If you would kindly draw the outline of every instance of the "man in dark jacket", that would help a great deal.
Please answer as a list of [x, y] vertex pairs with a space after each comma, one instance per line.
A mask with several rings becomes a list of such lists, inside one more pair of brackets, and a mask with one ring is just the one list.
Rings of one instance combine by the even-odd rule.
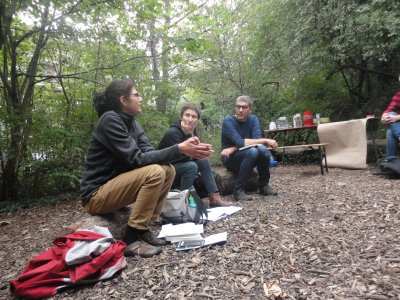
[[157, 246], [165, 245], [165, 241], [157, 239], [149, 230], [149, 221], [158, 219], [171, 186], [175, 175], [174, 169], [169, 163], [181, 157], [181, 153], [199, 159], [207, 158], [213, 151], [211, 145], [200, 143], [197, 137], [193, 137], [185, 141], [162, 150], [154, 150], [145, 135], [143, 130], [135, 118], [141, 111], [142, 98], [138, 93], [133, 82], [125, 80], [115, 80], [107, 87], [104, 93], [97, 94], [94, 99], [94, 105], [99, 116], [97, 124], [93, 131], [86, 158], [86, 167], [81, 184], [80, 194], [84, 211], [93, 214], [104, 214], [114, 211], [131, 204], [132, 208], [126, 231], [123, 239], [126, 244], [125, 255], [138, 255], [144, 257], [149, 257], [160, 253], [161, 249]]
[[[233, 203], [223, 200], [218, 191], [209, 160], [207, 158], [201, 159], [197, 159], [183, 154], [179, 159], [173, 162], [176, 174], [174, 180], [173, 187], [183, 190], [190, 188], [200, 172], [202, 182], [208, 194], [210, 207], [226, 206], [233, 205]], [[170, 126], [159, 144], [158, 149], [163, 149], [182, 142], [193, 137], [197, 137], [196, 128], [201, 115], [201, 109], [196, 104], [190, 103], [183, 106], [181, 110], [181, 119]]]

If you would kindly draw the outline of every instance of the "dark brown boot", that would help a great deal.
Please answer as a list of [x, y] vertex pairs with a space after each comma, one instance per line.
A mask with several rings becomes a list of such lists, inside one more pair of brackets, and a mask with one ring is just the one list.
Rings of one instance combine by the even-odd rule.
[[215, 192], [217, 193], [211, 193], [209, 196], [209, 204], [210, 208], [216, 207], [220, 207], [231, 206], [233, 205], [233, 203], [225, 200], [220, 196], [219, 192]]

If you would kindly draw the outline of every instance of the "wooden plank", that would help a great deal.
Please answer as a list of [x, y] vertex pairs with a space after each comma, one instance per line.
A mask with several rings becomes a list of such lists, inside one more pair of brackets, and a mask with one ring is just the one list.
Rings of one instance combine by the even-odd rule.
[[284, 146], [280, 146], [275, 149], [284, 149], [300, 147], [306, 148], [309, 147], [325, 147], [329, 145], [329, 143], [322, 143], [318, 144], [310, 144], [298, 145]]

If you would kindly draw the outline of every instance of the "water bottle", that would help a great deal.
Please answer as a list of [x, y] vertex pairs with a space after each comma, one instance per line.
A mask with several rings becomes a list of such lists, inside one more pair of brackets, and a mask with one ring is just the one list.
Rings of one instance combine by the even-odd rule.
[[192, 195], [190, 194], [188, 198], [189, 202], [188, 200], [189, 207], [191, 207], [196, 208], [197, 206], [195, 201]]
[[320, 117], [320, 113], [316, 113], [316, 125], [319, 125], [321, 122]]
[[296, 113], [293, 117], [293, 127], [296, 128], [302, 127], [302, 121], [300, 113]]

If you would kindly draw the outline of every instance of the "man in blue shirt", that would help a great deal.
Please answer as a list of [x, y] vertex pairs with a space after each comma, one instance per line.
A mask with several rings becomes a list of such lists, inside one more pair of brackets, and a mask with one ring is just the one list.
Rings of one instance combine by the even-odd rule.
[[[233, 193], [235, 201], [244, 200], [252, 200], [252, 196], [246, 193], [245, 188], [248, 178], [254, 167], [257, 167], [259, 191], [260, 195], [277, 195], [277, 192], [269, 186], [270, 173], [269, 168], [270, 157], [268, 147], [275, 149], [278, 145], [276, 141], [272, 139], [262, 138], [261, 131], [258, 118], [252, 114], [253, 100], [248, 96], [239, 96], [236, 101], [235, 108], [235, 115], [225, 117], [222, 127], [221, 144], [222, 150], [221, 154], [223, 165], [230, 171], [238, 174]], [[246, 146], [250, 146], [249, 148], [241, 150], [239, 149]]]

